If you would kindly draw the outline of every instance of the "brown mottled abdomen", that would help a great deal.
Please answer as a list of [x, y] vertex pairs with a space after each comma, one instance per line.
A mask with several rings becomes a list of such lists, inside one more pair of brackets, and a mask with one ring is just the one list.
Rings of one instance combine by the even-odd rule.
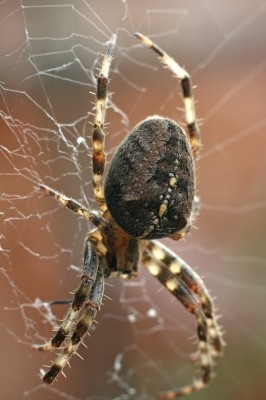
[[105, 197], [108, 208], [113, 218], [120, 227], [131, 236], [148, 239], [159, 238], [169, 236], [185, 227], [191, 213], [192, 204], [195, 193], [195, 176], [194, 163], [189, 143], [185, 133], [179, 125], [170, 119], [154, 116], [143, 121], [132, 130], [118, 148], [112, 159], [105, 184]]

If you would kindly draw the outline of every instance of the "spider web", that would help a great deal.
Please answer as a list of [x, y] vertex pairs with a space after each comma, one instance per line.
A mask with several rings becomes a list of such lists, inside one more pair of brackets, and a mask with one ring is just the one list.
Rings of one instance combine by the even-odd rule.
[[133, 126], [148, 115], [162, 114], [182, 121], [182, 101], [178, 84], [147, 49], [143, 49], [131, 35], [135, 30], [147, 34], [188, 69], [196, 86], [197, 113], [202, 125], [204, 147], [198, 168], [198, 186], [202, 201], [201, 214], [191, 236], [179, 243], [165, 242], [201, 274], [214, 296], [226, 331], [227, 348], [225, 356], [217, 365], [217, 376], [207, 391], [190, 396], [196, 399], [260, 399], [265, 397], [264, 373], [265, 369], [266, 300], [265, 213], [266, 209], [265, 106], [266, 59], [265, 50], [265, 26], [266, 2], [251, 0], [234, 2], [214, 1], [154, 1], [138, 2], [131, 0], [98, 1], [78, 0], [1, 0], [0, 5], [0, 116], [1, 131], [0, 138], [1, 207], [0, 256], [2, 305], [1, 310], [1, 391], [3, 398], [91, 400], [114, 399], [155, 399], [158, 392], [188, 383], [195, 371], [189, 355], [195, 350], [195, 321], [143, 270], [135, 281], [123, 282], [109, 280], [106, 289], [107, 298], [97, 319], [98, 323], [80, 353], [84, 361], [75, 356], [71, 361], [71, 369], [66, 368], [67, 380], [61, 376], [52, 387], [41, 384], [37, 373], [41, 366], [50, 362], [54, 355], [34, 352], [30, 346], [48, 339], [67, 306], [52, 306], [49, 301], [67, 299], [78, 283], [78, 270], [81, 262], [84, 238], [89, 228], [86, 222], [73, 216], [37, 190], [37, 183], [43, 182], [91, 207], [95, 206], [91, 188], [90, 129], [88, 112], [92, 112], [97, 71], [106, 42], [115, 31], [119, 37], [112, 66], [109, 104], [106, 146], [109, 160], [115, 147]]

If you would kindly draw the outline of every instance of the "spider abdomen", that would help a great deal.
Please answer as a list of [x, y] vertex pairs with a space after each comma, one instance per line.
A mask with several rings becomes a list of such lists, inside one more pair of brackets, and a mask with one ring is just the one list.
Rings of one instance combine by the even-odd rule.
[[190, 216], [195, 192], [195, 174], [193, 158], [188, 140], [182, 128], [175, 122], [169, 119], [155, 116], [144, 120], [132, 130], [118, 148], [112, 159], [105, 184], [105, 197], [107, 206], [115, 222], [126, 232], [131, 236], [148, 239], [170, 236], [176, 232], [181, 230], [186, 226]]

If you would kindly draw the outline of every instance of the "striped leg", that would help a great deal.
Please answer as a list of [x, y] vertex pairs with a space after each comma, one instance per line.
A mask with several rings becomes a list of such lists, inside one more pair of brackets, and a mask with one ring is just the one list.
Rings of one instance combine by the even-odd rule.
[[53, 197], [63, 205], [71, 210], [75, 213], [87, 219], [93, 223], [101, 231], [108, 233], [111, 228], [111, 224], [102, 217], [99, 213], [95, 211], [91, 211], [84, 207], [79, 203], [75, 200], [68, 197], [45, 185], [40, 183], [39, 188], [47, 194]]
[[181, 259], [160, 243], [156, 241], [148, 242], [143, 255], [143, 263], [152, 274], [183, 304], [188, 311], [195, 315], [197, 322], [197, 333], [199, 341], [199, 352], [201, 368], [201, 376], [189, 385], [183, 387], [179, 389], [169, 391], [161, 395], [161, 399], [166, 400], [175, 399], [182, 396], [188, 395], [203, 388], [210, 380], [212, 376], [213, 362], [213, 357], [221, 354], [224, 344], [220, 330], [218, 326], [214, 315], [212, 301], [208, 291], [199, 276]]
[[79, 320], [75, 325], [75, 328], [69, 340], [51, 367], [43, 375], [43, 381], [48, 384], [52, 383], [58, 374], [63, 371], [64, 368], [68, 363], [72, 355], [76, 353], [78, 348], [81, 343], [83, 338], [90, 329], [95, 319], [97, 312], [100, 308], [102, 301], [104, 289], [104, 276], [103, 271], [100, 266], [95, 281], [88, 299], [85, 304]]
[[116, 40], [116, 35], [113, 35], [107, 45], [107, 49], [103, 59], [99, 75], [97, 80], [96, 103], [96, 109], [93, 129], [92, 134], [92, 142], [93, 154], [92, 158], [93, 168], [93, 185], [95, 197], [99, 206], [104, 212], [107, 208], [105, 203], [102, 177], [104, 172], [105, 162], [105, 137], [104, 128], [107, 97], [107, 89], [109, 72]]
[[84, 257], [84, 261], [81, 273], [81, 282], [74, 294], [73, 300], [68, 312], [65, 316], [63, 321], [57, 332], [49, 342], [43, 345], [34, 345], [33, 348], [37, 350], [51, 350], [60, 347], [70, 333], [72, 336], [54, 363], [43, 376], [43, 380], [47, 383], [51, 383], [58, 374], [64, 367], [72, 355], [76, 350], [83, 336], [89, 329], [92, 324], [97, 311], [101, 304], [103, 293], [103, 273], [99, 271], [99, 258], [94, 248], [94, 244], [87, 240], [85, 246]]
[[180, 81], [184, 98], [186, 119], [187, 127], [192, 149], [194, 156], [196, 156], [201, 146], [201, 136], [198, 124], [197, 123], [195, 109], [195, 104], [193, 96], [193, 89], [191, 79], [189, 74], [172, 58], [160, 48], [155, 44], [147, 37], [140, 33], [135, 33], [135, 36], [146, 46], [153, 50], [159, 57], [160, 61], [168, 67]]

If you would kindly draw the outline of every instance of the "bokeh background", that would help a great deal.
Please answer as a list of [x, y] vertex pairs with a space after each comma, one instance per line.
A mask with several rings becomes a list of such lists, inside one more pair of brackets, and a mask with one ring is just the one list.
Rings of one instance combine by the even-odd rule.
[[106, 290], [107, 297], [97, 319], [98, 324], [80, 351], [84, 361], [75, 356], [66, 370], [67, 379], [61, 376], [51, 388], [41, 384], [38, 374], [41, 366], [49, 364], [54, 355], [34, 352], [30, 346], [48, 339], [58, 320], [64, 315], [65, 306], [50, 307], [46, 302], [68, 298], [78, 283], [78, 268], [81, 262], [84, 238], [89, 226], [36, 190], [37, 183], [42, 181], [90, 206], [94, 206], [91, 188], [89, 112], [93, 112], [95, 78], [106, 42], [112, 33], [117, 32], [118, 40], [112, 67], [110, 87], [111, 92], [106, 141], [109, 161], [115, 147], [133, 126], [148, 115], [161, 114], [183, 121], [182, 104], [179, 85], [168, 70], [162, 68], [154, 55], [135, 41], [132, 33], [138, 30], [148, 35], [190, 72], [196, 89], [197, 113], [203, 134], [203, 148], [197, 169], [199, 193], [202, 201], [201, 213], [191, 235], [183, 242], [164, 241], [198, 271], [211, 291], [226, 334], [227, 347], [224, 357], [217, 363], [216, 377], [208, 389], [192, 395], [193, 399], [261, 400], [266, 397], [265, 377], [266, 365], [266, 252], [265, 248], [266, 228], [266, 119], [265, 115], [266, 63], [266, 4], [263, 0], [221, 1], [170, 1], [84, 1], [12, 0], [0, 3], [0, 174], [1, 197], [0, 202], [0, 268], [1, 300], [0, 337], [1, 399], [70, 399], [156, 399], [156, 393], [188, 383], [195, 372], [189, 356], [195, 349], [195, 322], [144, 270], [136, 281], [127, 283], [110, 280]]

